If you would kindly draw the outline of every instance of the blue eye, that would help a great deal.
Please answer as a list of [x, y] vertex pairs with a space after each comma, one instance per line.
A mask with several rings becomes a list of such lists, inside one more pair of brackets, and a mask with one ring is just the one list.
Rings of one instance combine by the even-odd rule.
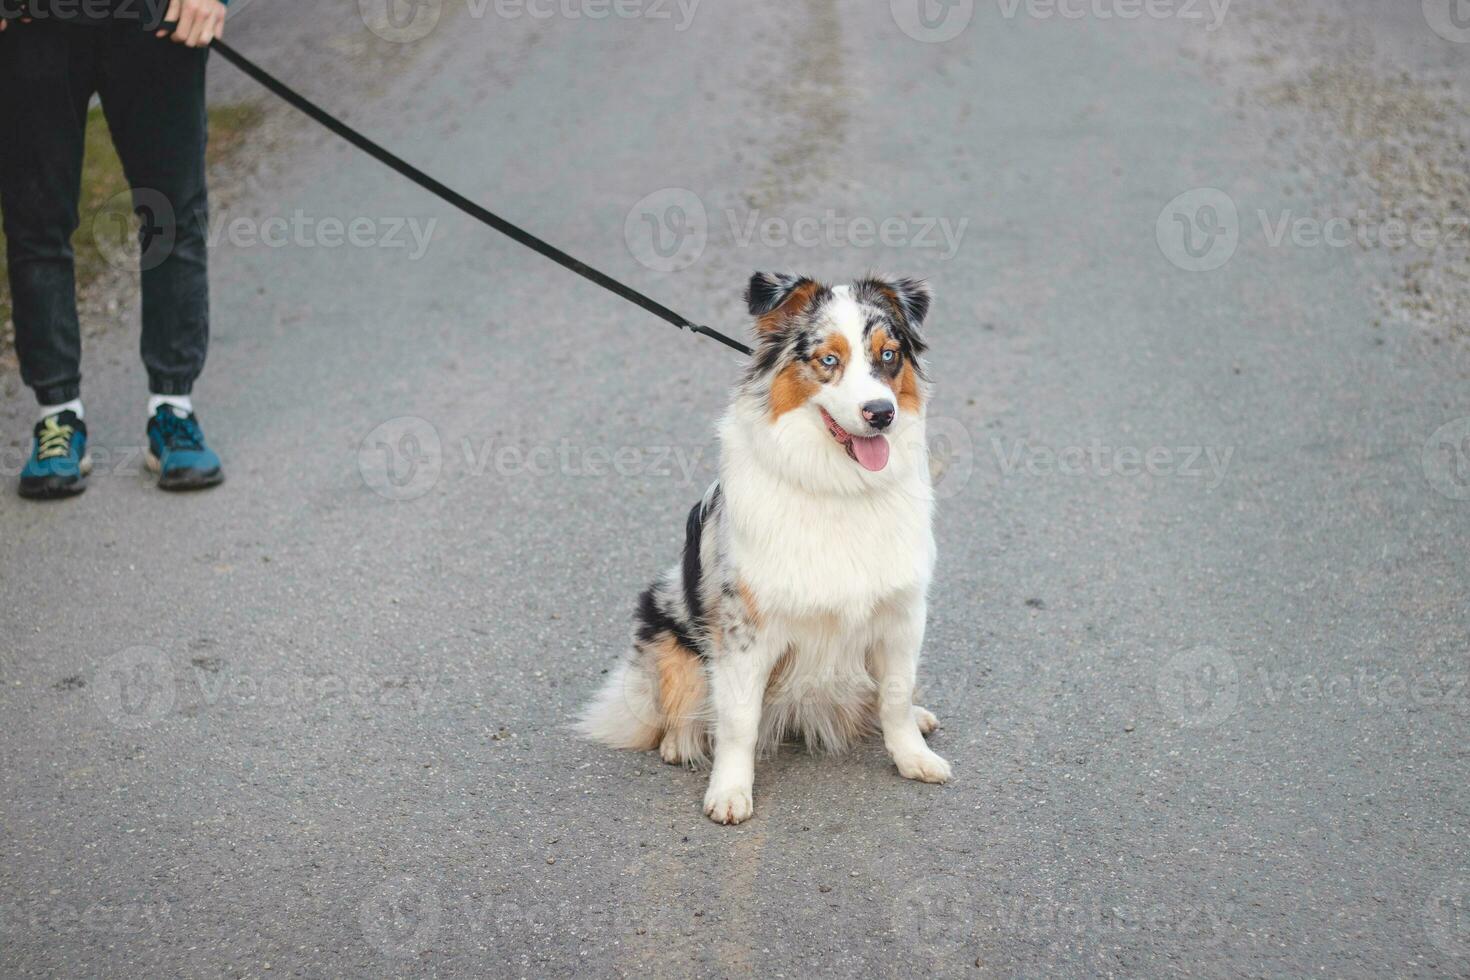
[[898, 355], [896, 351], [891, 349], [883, 349], [881, 356], [881, 360], [885, 363], [892, 363], [896, 360]]
[[837, 366], [839, 362], [839, 358], [834, 354], [827, 354], [821, 358], [821, 364], [829, 368]]

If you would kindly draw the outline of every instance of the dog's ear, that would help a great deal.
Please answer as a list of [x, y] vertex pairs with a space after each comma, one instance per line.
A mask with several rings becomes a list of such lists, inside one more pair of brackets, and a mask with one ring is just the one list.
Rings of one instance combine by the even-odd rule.
[[910, 327], [916, 329], [924, 323], [931, 307], [932, 293], [926, 280], [907, 278], [900, 278], [893, 281], [892, 286], [897, 300]]
[[855, 292], [863, 299], [889, 309], [898, 319], [898, 325], [911, 331], [917, 336], [917, 331], [922, 325], [930, 310], [932, 294], [927, 282], [922, 279], [869, 276], [855, 284]]
[[758, 272], [753, 275], [748, 284], [745, 295], [750, 314], [757, 317], [764, 316], [776, 310], [796, 287], [803, 278], [777, 273]]
[[758, 272], [750, 279], [745, 296], [750, 314], [758, 319], [758, 327], [763, 331], [778, 328], [786, 317], [805, 308], [821, 287], [817, 282], [807, 277]]

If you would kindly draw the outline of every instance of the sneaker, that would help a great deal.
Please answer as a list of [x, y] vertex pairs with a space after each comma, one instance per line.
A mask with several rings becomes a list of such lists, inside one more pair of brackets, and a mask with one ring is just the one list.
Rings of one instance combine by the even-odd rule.
[[86, 453], [87, 437], [85, 424], [73, 411], [67, 410], [42, 419], [35, 425], [33, 450], [20, 475], [19, 492], [22, 497], [34, 499], [48, 499], [76, 495], [85, 490], [92, 463]]
[[146, 460], [149, 469], [159, 474], [158, 487], [167, 490], [190, 490], [206, 488], [221, 483], [224, 478], [219, 457], [205, 445], [203, 434], [194, 413], [179, 415], [167, 404], [160, 406], [148, 423], [147, 432], [149, 447]]

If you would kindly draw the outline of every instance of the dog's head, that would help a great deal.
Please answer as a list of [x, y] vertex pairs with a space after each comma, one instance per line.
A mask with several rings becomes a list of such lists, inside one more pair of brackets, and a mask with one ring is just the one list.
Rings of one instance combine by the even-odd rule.
[[926, 388], [921, 356], [926, 348], [919, 331], [931, 305], [928, 285], [914, 279], [866, 277], [848, 285], [829, 287], [807, 277], [758, 273], [749, 282], [745, 299], [756, 322], [757, 346], [745, 384], [745, 393], [757, 401], [780, 443], [792, 454], [818, 455], [813, 464], [820, 471], [835, 471], [839, 482], [847, 487], [894, 477], [901, 466], [890, 442], [921, 435]]

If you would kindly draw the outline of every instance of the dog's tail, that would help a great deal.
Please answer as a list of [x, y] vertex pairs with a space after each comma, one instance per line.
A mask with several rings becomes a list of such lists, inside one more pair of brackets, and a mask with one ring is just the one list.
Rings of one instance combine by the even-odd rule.
[[584, 709], [576, 724], [578, 732], [588, 738], [616, 748], [643, 750], [657, 748], [662, 734], [662, 712], [660, 708], [657, 678], [631, 660], [623, 660], [611, 673], [606, 683]]

